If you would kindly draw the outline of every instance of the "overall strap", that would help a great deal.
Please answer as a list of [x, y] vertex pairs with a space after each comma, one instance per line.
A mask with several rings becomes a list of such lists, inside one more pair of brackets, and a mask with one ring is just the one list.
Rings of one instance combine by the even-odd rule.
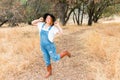
[[[48, 30], [48, 31], [52, 29], [51, 28], [54, 26], [50, 26]], [[45, 23], [43, 23], [42, 28], [44, 27]]]
[[50, 26], [48, 30], [50, 31], [53, 26]]
[[45, 23], [43, 23], [42, 28], [44, 27]]

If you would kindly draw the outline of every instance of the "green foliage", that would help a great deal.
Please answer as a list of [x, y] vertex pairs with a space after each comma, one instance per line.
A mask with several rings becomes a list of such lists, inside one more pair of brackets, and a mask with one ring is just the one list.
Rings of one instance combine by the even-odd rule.
[[59, 2], [66, 3], [66, 0], [58, 0], [61, 1]]
[[20, 0], [20, 3], [23, 5], [25, 5], [27, 1], [28, 0]]
[[117, 5], [110, 6], [104, 10], [104, 12], [102, 16], [103, 17], [108, 17], [114, 14], [120, 14], [120, 4], [115, 4]]
[[26, 15], [25, 13], [26, 18], [25, 21], [29, 23], [33, 20], [37, 18], [41, 18], [39, 17], [42, 16], [44, 13], [49, 12], [50, 12], [51, 8], [51, 3], [50, 2], [46, 2], [42, 0], [35, 0], [33, 1], [28, 1], [28, 3], [25, 8]]
[[[79, 12], [83, 12], [82, 15], [87, 14], [89, 15], [88, 19], [89, 17], [88, 23], [89, 21], [92, 26], [92, 21], [97, 22], [99, 18], [103, 17], [107, 17], [112, 15], [113, 14], [120, 14], [120, 4], [114, 4], [114, 1], [112, 0], [80, 0], [3, 0], [1, 1], [0, 2], [0, 7], [1, 5], [0, 13], [1, 11], [0, 16], [1, 21], [3, 21], [7, 19], [11, 19], [11, 22], [16, 23], [21, 22], [25, 22], [29, 23], [33, 20], [39, 18], [45, 13], [52, 13], [56, 15], [60, 20], [61, 22], [66, 24], [69, 19], [70, 15], [73, 13], [75, 13], [73, 19], [74, 19], [76, 15], [76, 21], [79, 22], [80, 18], [78, 17], [81, 17], [81, 24], [84, 17], [83, 18]], [[79, 9], [79, 10], [78, 14], [74, 12], [75, 9]]]
[[102, 17], [108, 17], [112, 15], [112, 13], [113, 15], [115, 11], [115, 7], [111, 6], [109, 6], [109, 7], [105, 9], [103, 14]]
[[115, 7], [115, 14], [120, 14], [120, 4], [116, 4]]

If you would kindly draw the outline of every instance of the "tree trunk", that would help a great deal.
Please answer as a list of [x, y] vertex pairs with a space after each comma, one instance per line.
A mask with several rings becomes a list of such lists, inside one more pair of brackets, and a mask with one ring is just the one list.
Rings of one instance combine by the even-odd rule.
[[93, 18], [95, 7], [95, 5], [94, 0], [90, 0], [88, 8], [88, 16], [89, 14], [88, 25], [91, 26], [92, 24]]
[[81, 26], [83, 22], [83, 21], [84, 9], [84, 3], [82, 7], [83, 7], [81, 18]]
[[63, 26], [65, 26], [70, 17], [71, 13], [73, 12], [75, 8], [72, 8], [68, 14], [68, 16], [66, 12], [66, 16], [64, 16], [64, 18], [65, 22], [64, 22]]
[[96, 23], [97, 23], [99, 18], [97, 18], [97, 17], [93, 19], [95, 24]]
[[79, 26], [80, 24], [80, 14], [81, 8], [78, 8], [78, 22], [77, 20], [78, 24]]
[[79, 24], [80, 26], [80, 8], [77, 8], [78, 10], [77, 14], [75, 11], [77, 10], [74, 9], [73, 14], [73, 18], [74, 24], [76, 20], [78, 26]]
[[75, 18], [73, 13], [73, 21], [75, 25]]
[[92, 20], [93, 22], [92, 15], [89, 16], [88, 25], [91, 26], [92, 24]]
[[60, 15], [60, 21], [63, 26], [67, 23], [65, 23], [65, 18], [64, 13], [61, 17]]
[[68, 9], [68, 7], [66, 3], [61, 3], [63, 2], [59, 3], [56, 5], [58, 17], [60, 18], [60, 21], [62, 25], [65, 25], [66, 22], [65, 21], [66, 15], [68, 11], [67, 7]]
[[7, 20], [3, 21], [0, 25], [0, 27], [7, 22], [9, 21]]

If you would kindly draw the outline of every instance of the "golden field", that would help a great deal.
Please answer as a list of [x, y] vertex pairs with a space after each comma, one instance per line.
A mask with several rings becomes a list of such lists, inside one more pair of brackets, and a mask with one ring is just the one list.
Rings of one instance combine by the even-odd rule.
[[21, 24], [17, 27], [12, 28], [10, 27], [6, 27], [0, 28], [0, 80], [120, 80], [120, 23], [98, 23], [91, 26], [81, 26], [69, 25], [62, 27], [64, 32], [64, 34], [63, 35], [56, 38], [55, 41], [57, 49], [57, 52], [60, 53], [61, 51], [66, 49], [70, 51], [72, 55], [71, 59], [67, 57], [62, 59], [58, 62], [57, 63], [53, 62], [52, 61], [53, 70], [53, 74], [50, 78], [46, 79], [44, 77], [46, 70], [39, 44], [39, 33], [37, 27], [35, 27], [25, 24]]

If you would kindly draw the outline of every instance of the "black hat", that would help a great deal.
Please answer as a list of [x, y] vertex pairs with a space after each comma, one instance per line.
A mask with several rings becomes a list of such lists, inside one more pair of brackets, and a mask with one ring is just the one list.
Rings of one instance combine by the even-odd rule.
[[54, 26], [54, 21], [55, 23], [56, 19], [54, 15], [49, 13], [45, 13], [43, 16], [45, 22], [48, 15], [49, 16], [52, 18], [53, 24]]

